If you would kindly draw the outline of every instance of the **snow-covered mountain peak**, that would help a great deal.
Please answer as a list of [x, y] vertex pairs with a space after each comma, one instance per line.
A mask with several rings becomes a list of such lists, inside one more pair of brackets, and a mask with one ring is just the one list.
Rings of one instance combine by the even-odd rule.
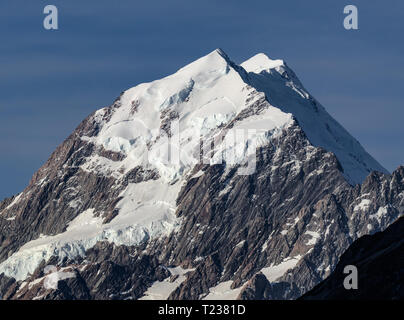
[[[123, 175], [137, 166], [157, 170], [161, 178], [168, 182], [175, 181], [192, 169], [195, 164], [201, 161], [199, 148], [200, 142], [212, 139], [236, 118], [244, 110], [249, 108], [258, 100], [265, 101], [265, 95], [249, 85], [246, 71], [231, 61], [222, 50], [218, 49], [182, 68], [170, 76], [148, 83], [141, 84], [124, 92], [115, 108], [105, 108], [98, 111], [95, 116], [100, 129], [96, 136], [82, 138], [108, 151], [117, 152], [124, 155], [119, 172]], [[260, 129], [265, 136], [265, 130], [279, 129], [292, 122], [292, 116], [270, 106], [269, 102], [264, 102], [267, 110], [258, 115], [256, 111], [251, 110], [249, 119], [242, 119], [231, 126], [237, 129]], [[82, 168], [89, 170], [96, 167], [99, 172], [101, 163], [104, 172], [113, 172], [116, 176], [118, 172], [102, 159], [90, 157]], [[168, 146], [173, 140], [176, 148], [180, 149], [178, 162], [170, 162]], [[242, 141], [237, 147], [240, 151], [238, 159], [242, 160], [246, 142]], [[224, 154], [229, 148], [216, 145]], [[221, 154], [217, 154], [215, 159], [220, 162]], [[260, 137], [258, 141], [264, 142], [268, 139]], [[167, 136], [172, 141], [167, 144]], [[118, 163], [114, 163], [112, 167], [116, 168]], [[234, 163], [228, 159], [227, 163]]]
[[[91, 140], [98, 145], [102, 145], [104, 149], [125, 154], [130, 160], [128, 170], [134, 165], [162, 167], [144, 156], [155, 147], [159, 148], [161, 130], [169, 130], [174, 122], [178, 123], [181, 145], [190, 149], [189, 141], [194, 140], [192, 148], [197, 149], [197, 142], [192, 138], [202, 135], [205, 139], [220, 128], [230, 123], [256, 99], [266, 99], [267, 105], [264, 118], [268, 124], [267, 129], [280, 128], [286, 123], [287, 114], [292, 114], [297, 120], [313, 145], [322, 147], [335, 153], [343, 168], [345, 176], [352, 184], [359, 183], [373, 170], [387, 172], [381, 165], [377, 163], [347, 131], [331, 117], [319, 103], [308, 93], [292, 70], [281, 60], [272, 60], [261, 52], [238, 66], [219, 48], [181, 68], [170, 76], [148, 83], [141, 84], [124, 92], [119, 101], [119, 107], [112, 110], [112, 115], [105, 121], [105, 113], [111, 113], [111, 109], [105, 108], [96, 113], [101, 129], [98, 135]], [[167, 179], [173, 179], [177, 176], [165, 167], [163, 177], [169, 172]], [[257, 123], [250, 124], [252, 130]]]
[[[22, 280], [36, 269], [43, 259], [53, 255], [71, 258], [82, 255], [99, 241], [108, 241], [117, 244], [134, 245], [169, 234], [180, 226], [182, 220], [176, 215], [180, 190], [190, 181], [205, 175], [201, 167], [212, 169], [210, 165], [222, 163], [227, 173], [246, 168], [246, 159], [257, 159], [256, 148], [272, 150], [274, 141], [292, 136], [295, 130], [306, 135], [290, 142], [292, 150], [311, 143], [310, 149], [320, 146], [336, 155], [348, 180], [353, 183], [361, 183], [371, 170], [386, 172], [360, 145], [346, 130], [341, 127], [305, 89], [291, 69], [281, 60], [272, 60], [263, 54], [256, 55], [239, 66], [232, 62], [222, 50], [217, 49], [166, 77], [152, 82], [140, 84], [126, 91], [109, 107], [98, 110], [85, 121], [36, 175], [31, 188], [41, 188], [51, 181], [65, 190], [65, 201], [48, 201], [58, 214], [54, 217], [62, 227], [56, 236], [52, 226], [31, 236], [30, 242], [0, 264], [0, 272]], [[280, 168], [287, 168], [293, 164], [293, 173], [303, 173], [299, 161], [290, 158], [289, 145], [274, 149], [276, 165], [270, 162], [262, 177]], [[201, 143], [212, 147], [208, 156], [201, 158]], [[288, 176], [280, 172], [275, 181], [279, 181], [277, 189]], [[28, 196], [23, 194], [9, 206], [16, 206]], [[264, 195], [272, 194], [265, 188], [260, 192]], [[64, 228], [63, 221], [70, 221], [69, 228]], [[59, 211], [66, 214], [63, 220], [59, 219]], [[234, 133], [239, 129], [243, 133], [241, 138]], [[64, 202], [63, 209], [52, 206]], [[106, 193], [98, 198], [99, 189]], [[308, 158], [314, 153], [304, 152]], [[38, 208], [44, 202], [40, 197]], [[42, 233], [49, 236], [37, 238]], [[226, 182], [231, 190], [232, 183]]]

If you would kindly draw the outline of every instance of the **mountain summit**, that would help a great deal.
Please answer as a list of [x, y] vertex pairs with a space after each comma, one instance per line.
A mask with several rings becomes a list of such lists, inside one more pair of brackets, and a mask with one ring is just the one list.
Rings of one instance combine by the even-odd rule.
[[[369, 155], [355, 139], [307, 92], [294, 73], [282, 60], [272, 60], [260, 53], [238, 66], [221, 50], [217, 49], [167, 77], [126, 90], [111, 106], [96, 111], [86, 118], [41, 167], [23, 192], [0, 203], [0, 295], [8, 299], [48, 299], [65, 298], [94, 299], [194, 299], [227, 298], [287, 299], [296, 298], [311, 289], [332, 271], [345, 249], [361, 235], [383, 230], [401, 214], [404, 185], [404, 169], [400, 168], [391, 175]], [[55, 285], [48, 285], [50, 277], [57, 280]]]

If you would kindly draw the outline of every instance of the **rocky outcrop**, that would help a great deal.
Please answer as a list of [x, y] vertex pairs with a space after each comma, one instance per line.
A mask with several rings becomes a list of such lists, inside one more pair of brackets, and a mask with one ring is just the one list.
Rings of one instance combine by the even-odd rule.
[[37, 238], [42, 234], [47, 235], [54, 235], [65, 231], [68, 224], [81, 212], [90, 208], [96, 208], [98, 214], [104, 216], [107, 220], [116, 215], [115, 206], [119, 198], [120, 189], [111, 190], [111, 186], [116, 180], [101, 174], [97, 175], [91, 172], [87, 172], [80, 167], [84, 162], [86, 157], [98, 152], [94, 145], [82, 140], [81, 136], [92, 135], [96, 128], [90, 116], [77, 128], [51, 156], [49, 160], [35, 173], [28, 186], [19, 196], [15, 197], [13, 201], [7, 200], [1, 203], [2, 208], [0, 218], [0, 263], [26, 243]]
[[[139, 299], [143, 293], [153, 282], [162, 280], [170, 276], [170, 272], [159, 263], [156, 258], [145, 254], [139, 255], [136, 249], [124, 246], [117, 246], [104, 242], [100, 242], [87, 252], [85, 260], [70, 261], [60, 264], [50, 273], [43, 273], [46, 268], [44, 264], [39, 267], [30, 278], [20, 285], [13, 283], [11, 279], [0, 279], [3, 284], [4, 299], [36, 299], [66, 299], [70, 300], [81, 299]], [[57, 286], [49, 287], [48, 283], [52, 281], [52, 277], [56, 279]], [[57, 261], [48, 261], [47, 265], [52, 267], [52, 263], [58, 264]], [[65, 279], [64, 274], [68, 274]]]
[[271, 285], [265, 276], [261, 273], [257, 273], [246, 283], [241, 293], [239, 294], [238, 299], [243, 300], [269, 300], [271, 297]]

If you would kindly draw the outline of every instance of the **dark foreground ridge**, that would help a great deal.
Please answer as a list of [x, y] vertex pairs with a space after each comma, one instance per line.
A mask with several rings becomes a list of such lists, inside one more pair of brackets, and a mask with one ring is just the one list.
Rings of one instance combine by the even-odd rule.
[[[371, 235], [365, 235], [354, 242], [342, 256], [335, 270], [329, 277], [318, 285], [312, 290], [304, 295], [301, 299], [306, 300], [318, 299], [359, 300], [404, 300], [404, 217], [401, 217], [384, 231]], [[358, 289], [354, 290], [346, 290], [343, 286], [343, 281], [346, 276], [343, 272], [345, 266], [352, 265], [357, 266], [358, 272]]]

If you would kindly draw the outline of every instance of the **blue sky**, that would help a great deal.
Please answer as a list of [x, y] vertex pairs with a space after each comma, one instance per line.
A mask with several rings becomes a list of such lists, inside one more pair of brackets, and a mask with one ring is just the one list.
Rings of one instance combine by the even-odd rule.
[[[162, 1], [104, 0], [90, 1], [60, 0], [36, 1], [9, 0], [0, 2], [0, 199], [22, 191], [35, 171], [44, 163], [51, 153], [90, 112], [109, 104], [124, 90], [140, 83], [157, 79], [172, 73], [184, 65], [220, 46], [235, 62], [240, 63], [256, 53], [263, 52], [272, 58], [283, 58], [297, 74], [305, 86], [346, 129], [351, 132], [376, 159], [390, 171], [404, 163], [404, 89], [404, 18], [404, 1], [316, 1], [312, 0], [300, 1], [208, 1], [178, 0]], [[43, 7], [48, 4], [55, 4], [59, 10], [59, 31], [48, 31], [43, 28]], [[359, 12], [359, 30], [348, 31], [343, 28], [343, 7], [348, 4], [357, 5]]]

